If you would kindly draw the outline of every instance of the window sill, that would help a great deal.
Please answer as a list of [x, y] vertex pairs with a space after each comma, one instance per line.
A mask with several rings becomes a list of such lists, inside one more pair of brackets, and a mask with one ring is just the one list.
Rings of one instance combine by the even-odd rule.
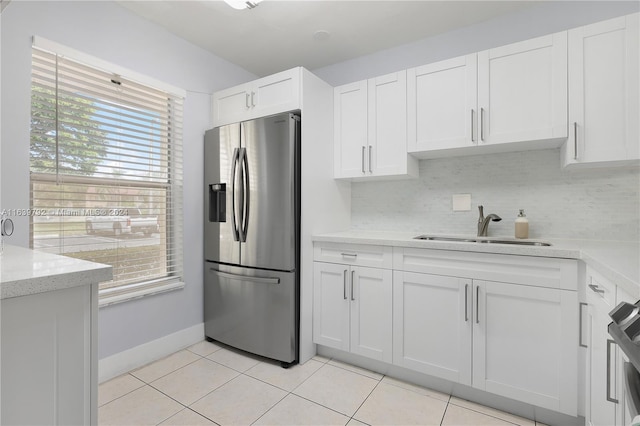
[[116, 288], [103, 290], [99, 292], [98, 301], [99, 308], [101, 308], [153, 295], [181, 289], [185, 287], [185, 283], [180, 281], [172, 280], [164, 280], [160, 282], [138, 284], [124, 289]]

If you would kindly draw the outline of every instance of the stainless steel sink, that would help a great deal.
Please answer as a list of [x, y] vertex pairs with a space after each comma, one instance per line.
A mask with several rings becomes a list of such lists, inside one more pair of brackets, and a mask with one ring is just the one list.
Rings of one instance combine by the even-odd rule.
[[445, 241], [466, 242], [477, 242], [477, 240], [472, 238], [446, 237], [433, 236], [425, 235], [421, 235], [413, 238], [416, 239], [424, 240], [437, 241]]
[[488, 244], [508, 244], [512, 245], [535, 246], [542, 246], [547, 247], [552, 245], [546, 242], [519, 240], [490, 239], [481, 239], [462, 237], [447, 237], [441, 236], [419, 235], [413, 238], [415, 239], [429, 241], [461, 242], [468, 242]]
[[479, 243], [498, 244], [508, 244], [515, 245], [536, 246], [551, 246], [551, 244], [546, 242], [529, 241], [507, 240], [475, 240]]

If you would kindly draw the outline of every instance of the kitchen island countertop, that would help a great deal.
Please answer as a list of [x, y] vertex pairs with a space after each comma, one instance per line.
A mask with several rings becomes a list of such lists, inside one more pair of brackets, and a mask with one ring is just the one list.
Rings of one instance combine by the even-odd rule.
[[5, 299], [58, 290], [84, 285], [97, 283], [110, 280], [112, 276], [112, 270], [111, 266], [58, 255], [40, 252], [17, 246], [5, 245], [4, 251], [0, 256], [0, 299]]
[[[506, 244], [486, 244], [474, 242], [436, 241], [417, 240], [413, 238], [421, 233], [401, 231], [373, 231], [351, 230], [340, 232], [316, 235], [312, 238], [314, 242], [328, 242], [354, 244], [367, 244], [444, 250], [477, 252], [499, 254], [576, 259], [582, 260], [589, 266], [625, 290], [633, 297], [640, 298], [640, 243], [634, 242], [558, 239], [532, 239], [528, 241], [543, 241], [551, 243], [550, 247]], [[492, 236], [483, 238], [492, 240], [501, 239], [513, 240], [513, 237]], [[478, 238], [470, 235], [458, 236], [464, 238]], [[454, 236], [449, 234], [441, 236], [449, 237]]]

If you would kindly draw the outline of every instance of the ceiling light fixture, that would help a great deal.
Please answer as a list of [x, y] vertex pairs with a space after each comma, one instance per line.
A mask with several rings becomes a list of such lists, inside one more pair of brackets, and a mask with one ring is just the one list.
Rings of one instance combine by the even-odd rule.
[[255, 8], [262, 0], [224, 0], [227, 4], [233, 8], [238, 10]]

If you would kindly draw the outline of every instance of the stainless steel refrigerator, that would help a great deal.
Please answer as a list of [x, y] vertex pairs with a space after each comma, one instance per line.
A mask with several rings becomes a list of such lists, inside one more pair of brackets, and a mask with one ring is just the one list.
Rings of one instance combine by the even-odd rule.
[[246, 351], [280, 361], [285, 367], [298, 361], [299, 314], [300, 144], [300, 117], [293, 113], [286, 113], [219, 127], [206, 131], [204, 146], [205, 205], [204, 220], [204, 316], [206, 337]]

